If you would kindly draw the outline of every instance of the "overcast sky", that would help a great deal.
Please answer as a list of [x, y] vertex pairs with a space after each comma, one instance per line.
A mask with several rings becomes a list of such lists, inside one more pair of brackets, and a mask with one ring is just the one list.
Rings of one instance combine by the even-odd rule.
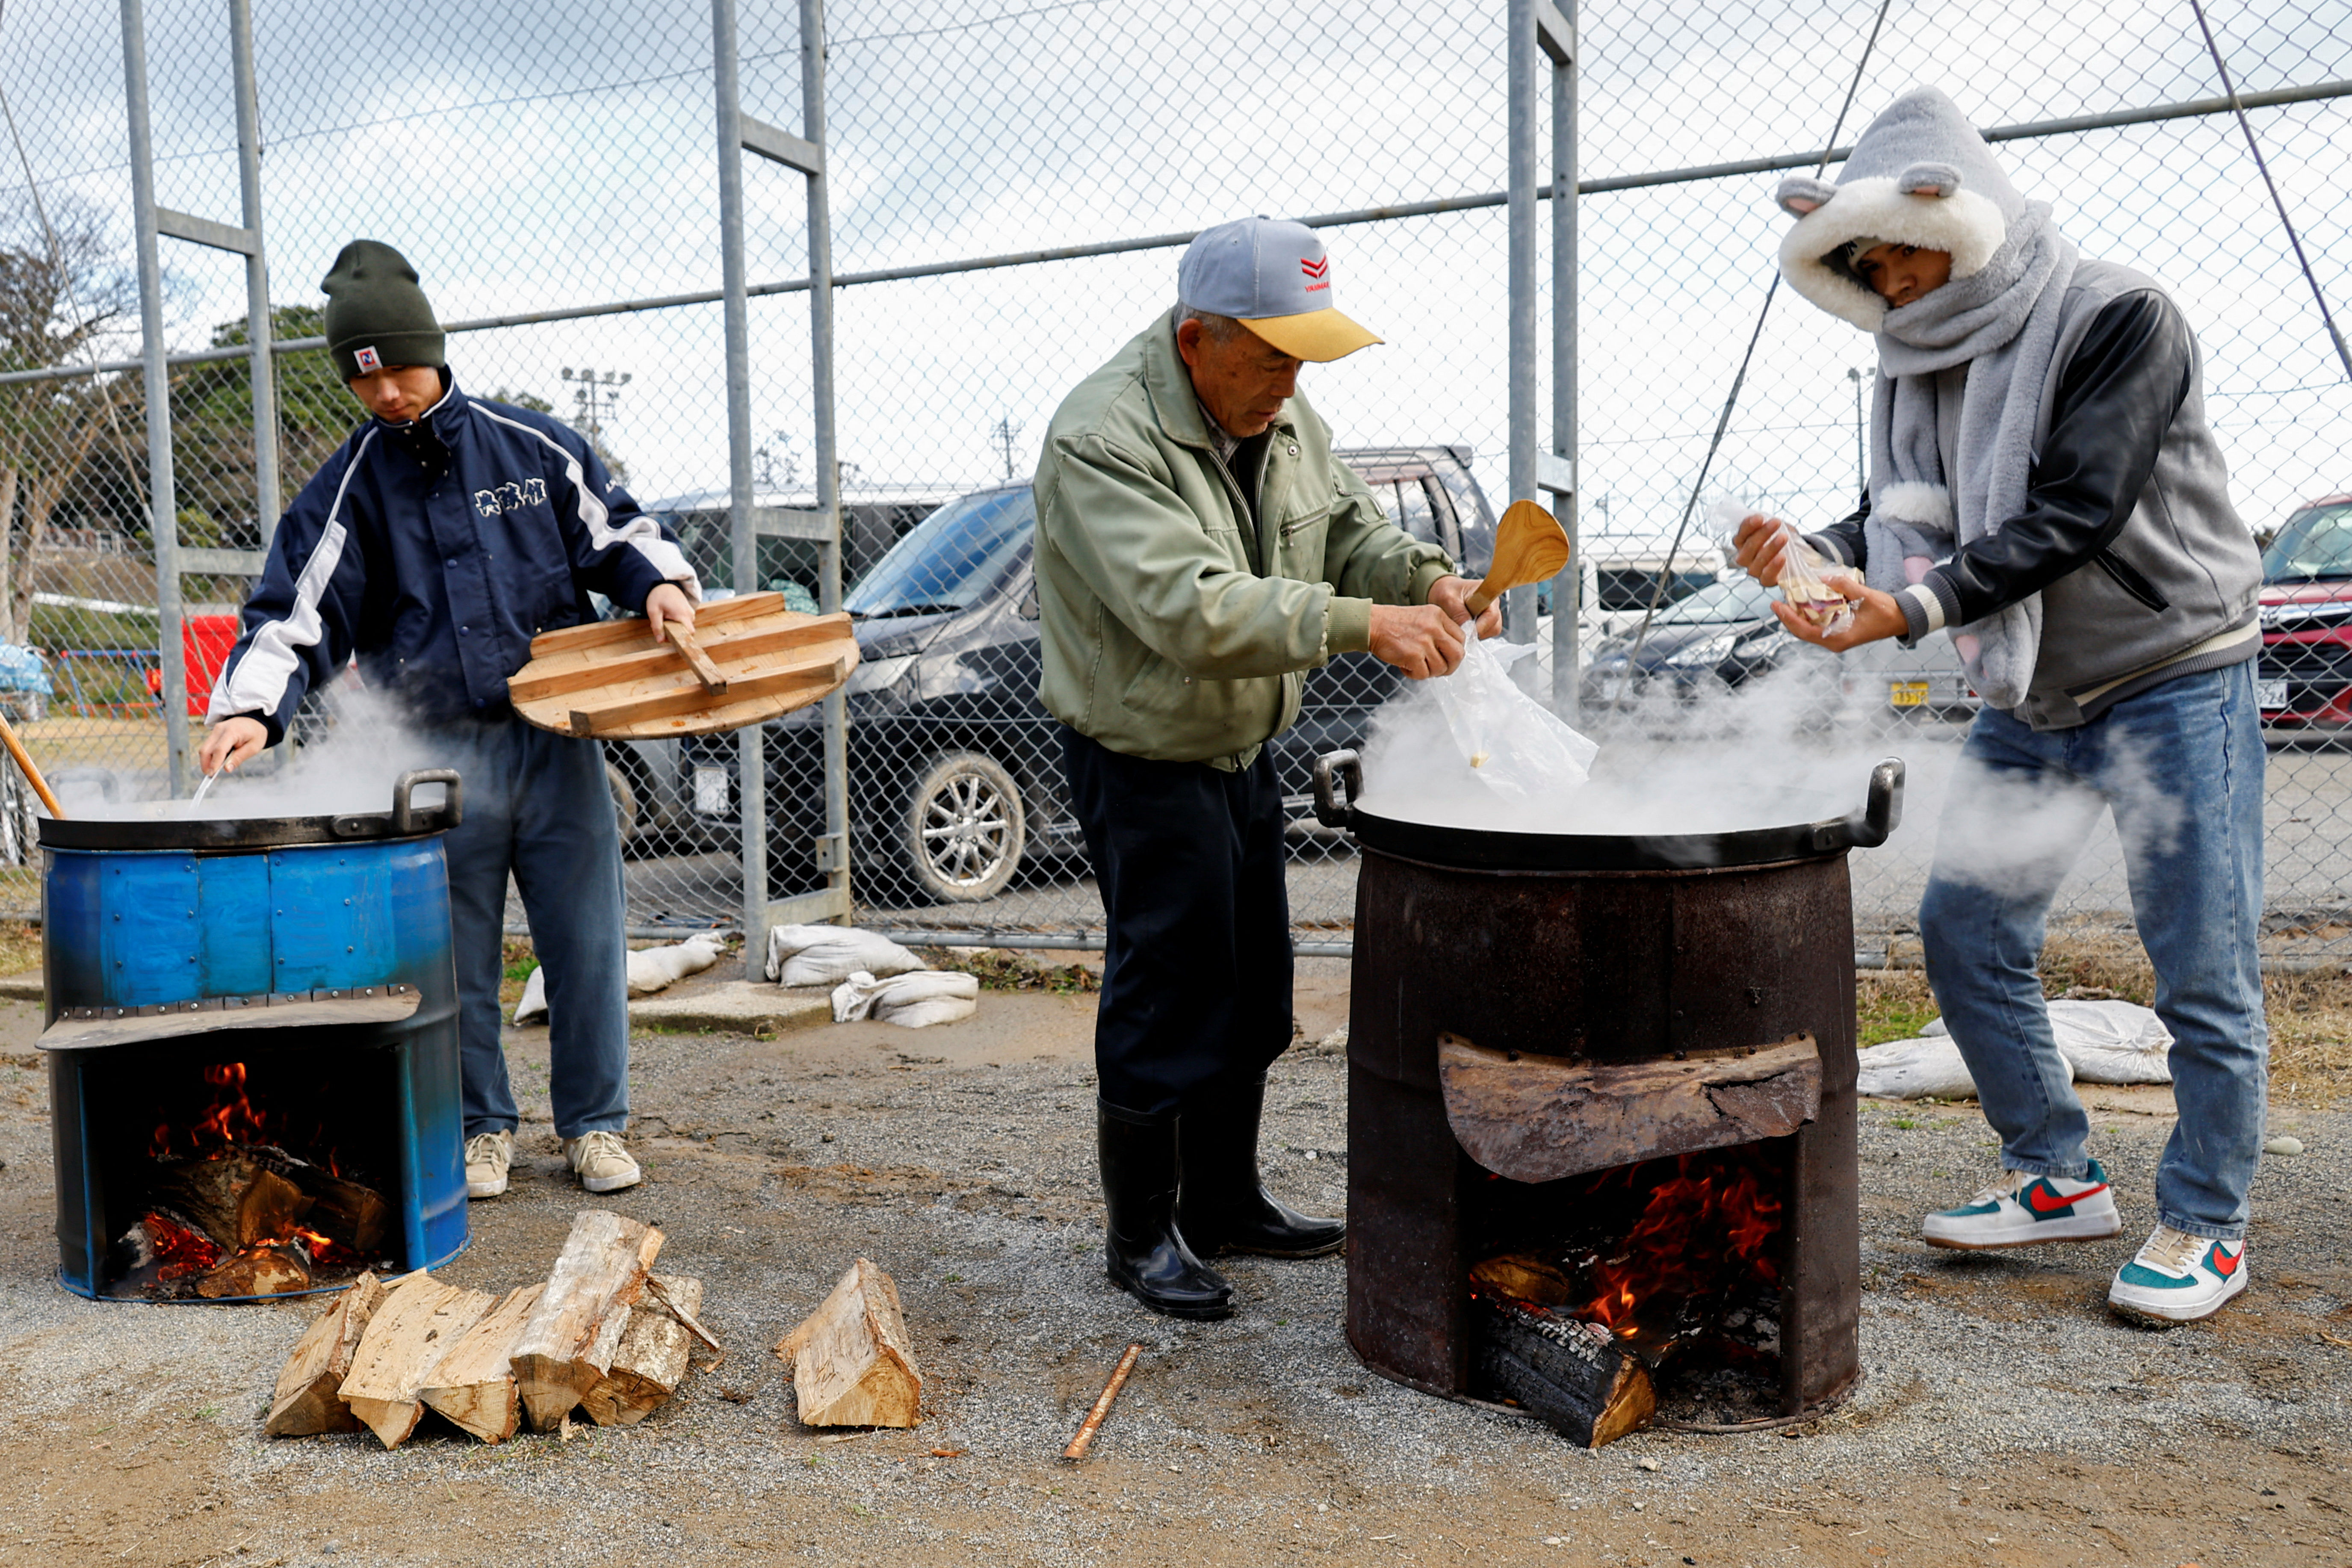
[[[1501, 0], [1347, 7], [1294, 0], [1205, 0], [1184, 8], [1046, 0], [867, 0], [829, 13], [835, 265], [843, 272], [1191, 229], [1251, 211], [1301, 215], [1500, 189], [1506, 172]], [[275, 298], [309, 304], [337, 247], [364, 234], [407, 251], [446, 320], [715, 287], [719, 278], [708, 5], [702, 0], [425, 0], [366, 11], [327, 0], [255, 0]], [[2005, 164], [2085, 250], [2152, 271], [2177, 289], [2205, 344], [2210, 397], [2250, 523], [2269, 523], [2301, 497], [2351, 488], [2352, 402], [2234, 123], [2210, 119], [2002, 147]], [[1010, 420], [1024, 471], [1056, 400], [1173, 297], [1174, 250], [841, 290], [836, 346], [842, 455], [865, 482], [957, 488], [1003, 472], [990, 428]], [[1601, 195], [1582, 202], [1580, 398], [1588, 531], [1671, 527], [1773, 273], [1772, 175]], [[1876, 7], [1864, 4], [1628, 1], [1584, 7], [1583, 173], [1589, 179], [1801, 151], [1827, 138]], [[1307, 390], [1346, 442], [1466, 442], [1499, 506], [1506, 428], [1505, 217], [1499, 209], [1332, 231], [1338, 302], [1389, 342], [1307, 376]], [[2210, 96], [2218, 89], [2187, 4], [1934, 5], [1896, 0], [1843, 136], [1915, 82], [1943, 85], [1981, 125], [2012, 123]], [[629, 372], [609, 434], [646, 498], [725, 483], [719, 315], [715, 306], [460, 337], [452, 359], [471, 387], [527, 390], [569, 409], [565, 366]], [[116, 7], [83, 0], [9, 0], [0, 14], [0, 76], [16, 137], [1, 185], [73, 194], [129, 223]], [[1714, 486], [1829, 515], [1853, 488], [1853, 368], [1871, 365], [1869, 340], [1785, 291], [1775, 303]], [[165, 205], [231, 221], [237, 214], [224, 7], [215, 0], [149, 0], [159, 193]], [[2352, 310], [2342, 184], [2352, 110], [2327, 103], [2256, 112], [2253, 121], [2331, 301]], [[2215, 6], [2231, 62], [2247, 90], [2352, 78], [2345, 4]], [[793, 296], [753, 307], [756, 425], [807, 464], [807, 312]], [[745, 107], [792, 129], [801, 121], [796, 8], [744, 5]], [[751, 277], [802, 277], [807, 245], [797, 175], [749, 163]], [[179, 345], [244, 310], [236, 261], [166, 240]]]

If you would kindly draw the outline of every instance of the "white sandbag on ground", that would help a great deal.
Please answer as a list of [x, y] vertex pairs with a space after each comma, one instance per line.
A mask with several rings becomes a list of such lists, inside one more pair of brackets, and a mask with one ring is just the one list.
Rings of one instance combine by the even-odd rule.
[[1894, 1041], [1864, 1048], [1859, 1054], [1858, 1092], [1864, 1096], [1905, 1100], [1929, 1098], [1954, 1100], [1975, 1098], [1977, 1089], [1958, 1048], [1947, 1036]]
[[535, 966], [526, 980], [523, 992], [510, 1021], [517, 1026], [545, 1019], [548, 1014], [543, 971], [541, 967]]
[[832, 993], [832, 1003], [836, 1022], [858, 1021], [871, 1016], [874, 1020], [913, 1028], [970, 1017], [976, 1010], [979, 977], [967, 973], [925, 970], [881, 979], [863, 972], [853, 974]]
[[923, 961], [902, 946], [879, 934], [851, 928], [829, 925], [777, 926], [770, 931], [764, 965], [765, 976], [786, 986], [838, 985], [858, 972], [882, 977], [924, 969]]
[[[2121, 1000], [2058, 999], [2047, 1003], [2053, 1037], [2077, 1081], [2108, 1085], [2171, 1083], [2168, 1055], [2173, 1038], [2152, 1009]], [[1940, 1017], [1926, 1026], [1923, 1035], [1940, 1038], [1949, 1032]]]
[[713, 966], [723, 953], [723, 940], [717, 932], [699, 933], [681, 942], [652, 947], [627, 954], [628, 994], [633, 998], [656, 994], [678, 980]]

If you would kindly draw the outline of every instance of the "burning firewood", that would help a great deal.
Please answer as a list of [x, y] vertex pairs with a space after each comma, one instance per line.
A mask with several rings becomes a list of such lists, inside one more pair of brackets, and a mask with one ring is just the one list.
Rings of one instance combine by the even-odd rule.
[[1473, 1296], [1477, 1313], [1475, 1370], [1483, 1386], [1538, 1415], [1577, 1445], [1594, 1449], [1650, 1424], [1656, 1411], [1656, 1395], [1650, 1375], [1640, 1361], [1616, 1348], [1606, 1329], [1564, 1318], [1538, 1306], [1481, 1292]]
[[293, 1436], [357, 1429], [361, 1424], [339, 1394], [369, 1321], [386, 1293], [383, 1285], [372, 1274], [363, 1272], [303, 1334], [278, 1379], [273, 1404], [263, 1426], [267, 1436]]
[[922, 1377], [915, 1364], [895, 1283], [868, 1259], [858, 1258], [823, 1304], [775, 1347], [775, 1353], [792, 1366], [800, 1421], [808, 1426], [866, 1426], [908, 1427], [918, 1425]]
[[379, 1191], [336, 1174], [272, 1144], [252, 1148], [251, 1157], [290, 1183], [314, 1201], [304, 1223], [336, 1242], [362, 1255], [373, 1255], [384, 1240], [394, 1217], [393, 1205]]
[[195, 1283], [196, 1294], [209, 1300], [236, 1299], [280, 1294], [308, 1289], [311, 1282], [310, 1260], [298, 1243], [280, 1243], [250, 1247], [233, 1255]]
[[223, 1158], [183, 1162], [170, 1168], [158, 1195], [193, 1221], [224, 1250], [239, 1251], [288, 1237], [317, 1201], [291, 1181], [248, 1154], [242, 1152]]
[[423, 1403], [478, 1438], [494, 1444], [512, 1436], [519, 1428], [521, 1406], [510, 1360], [520, 1331], [546, 1289], [542, 1282], [508, 1293], [464, 1335], [436, 1368], [419, 1395]]
[[702, 1281], [688, 1277], [653, 1275], [666, 1294], [667, 1301], [648, 1298], [633, 1308], [608, 1374], [582, 1402], [591, 1418], [602, 1426], [634, 1425], [670, 1398], [686, 1375], [694, 1338], [673, 1309], [692, 1315], [699, 1310], [703, 1296]]
[[443, 1285], [420, 1269], [395, 1281], [368, 1323], [339, 1393], [356, 1415], [389, 1447], [396, 1447], [412, 1433], [423, 1412], [422, 1391], [435, 1384], [437, 1366], [492, 1307], [495, 1299], [488, 1293]]
[[516, 1340], [510, 1363], [527, 1415], [535, 1430], [551, 1429], [609, 1374], [633, 1306], [643, 1297], [649, 1267], [664, 1241], [661, 1231], [608, 1211], [588, 1210], [578, 1215], [547, 1285]]

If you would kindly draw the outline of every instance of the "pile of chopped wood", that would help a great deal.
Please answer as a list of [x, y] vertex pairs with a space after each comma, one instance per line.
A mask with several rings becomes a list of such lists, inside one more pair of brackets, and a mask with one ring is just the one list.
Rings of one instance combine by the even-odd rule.
[[599, 1425], [633, 1425], [671, 1397], [687, 1375], [692, 1340], [720, 1348], [695, 1319], [703, 1293], [699, 1280], [650, 1273], [664, 1237], [661, 1231], [608, 1211], [578, 1214], [551, 1277], [499, 1297], [442, 1283], [422, 1269], [385, 1283], [363, 1274], [304, 1335], [280, 1374], [264, 1431], [285, 1437], [368, 1427], [390, 1448], [408, 1438], [428, 1407], [483, 1441], [497, 1443], [513, 1436], [525, 1420], [536, 1430], [567, 1429], [577, 1408]]

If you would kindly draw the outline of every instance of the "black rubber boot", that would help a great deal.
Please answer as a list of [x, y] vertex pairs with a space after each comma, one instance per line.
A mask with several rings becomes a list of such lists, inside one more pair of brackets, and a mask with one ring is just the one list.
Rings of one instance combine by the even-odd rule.
[[1182, 1180], [1178, 1223], [1203, 1257], [1229, 1250], [1297, 1259], [1338, 1252], [1345, 1244], [1345, 1221], [1303, 1215], [1265, 1192], [1257, 1165], [1257, 1147], [1266, 1080], [1262, 1075], [1239, 1086], [1213, 1106], [1187, 1111], [1181, 1120], [1178, 1148]]
[[1231, 1284], [1194, 1256], [1176, 1223], [1177, 1181], [1177, 1120], [1172, 1114], [1152, 1117], [1126, 1110], [1098, 1100], [1098, 1147], [1107, 1212], [1107, 1268], [1111, 1280], [1155, 1312], [1181, 1319], [1222, 1319], [1233, 1314]]

